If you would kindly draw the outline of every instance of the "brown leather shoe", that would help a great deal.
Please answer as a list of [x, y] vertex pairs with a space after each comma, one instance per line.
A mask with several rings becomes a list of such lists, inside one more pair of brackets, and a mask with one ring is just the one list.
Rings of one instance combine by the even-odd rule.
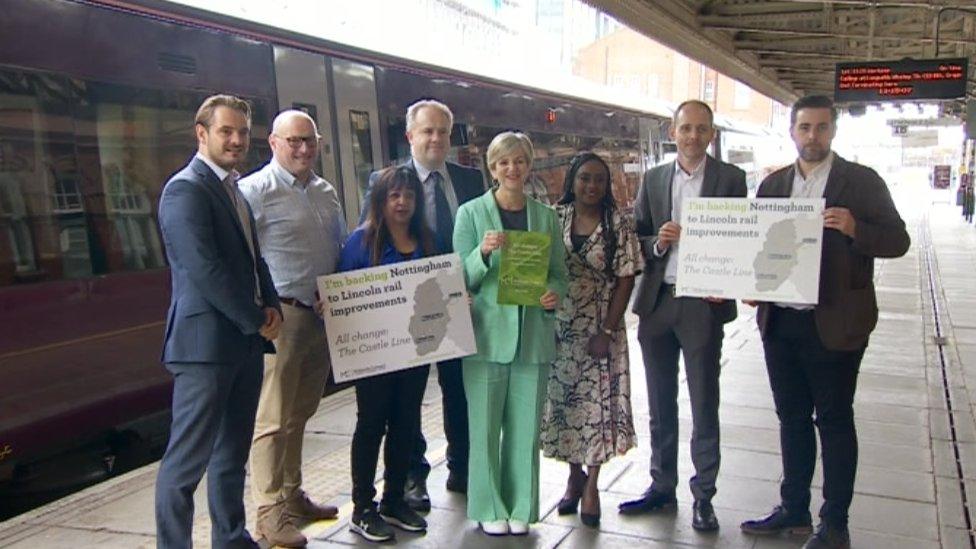
[[306, 547], [307, 539], [292, 523], [286, 514], [284, 505], [280, 504], [259, 509], [256, 527], [256, 533], [268, 541], [271, 546], [277, 546], [289, 548], [297, 548]]
[[296, 495], [289, 499], [285, 504], [285, 508], [286, 512], [289, 516], [299, 520], [312, 521], [333, 519], [337, 517], [338, 511], [337, 507], [329, 505], [321, 505], [312, 501], [304, 491], [299, 491]]

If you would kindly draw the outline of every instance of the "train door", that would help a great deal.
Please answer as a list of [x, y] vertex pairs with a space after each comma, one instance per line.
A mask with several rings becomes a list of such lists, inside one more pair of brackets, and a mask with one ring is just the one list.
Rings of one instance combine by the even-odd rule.
[[340, 173], [343, 184], [343, 204], [348, 220], [358, 220], [362, 201], [368, 186], [368, 177], [371, 172], [383, 165], [381, 135], [374, 68], [369, 65], [341, 59], [332, 59], [332, 76], [335, 110], [335, 124]]
[[274, 46], [274, 60], [279, 109], [283, 110], [291, 108], [301, 110], [309, 114], [316, 122], [319, 132], [322, 136], [319, 164], [315, 171], [335, 186], [342, 197], [343, 193], [335, 149], [335, 138], [333, 130], [332, 105], [328, 95], [332, 85], [329, 81], [330, 74], [327, 68], [327, 59], [321, 55], [279, 46]]

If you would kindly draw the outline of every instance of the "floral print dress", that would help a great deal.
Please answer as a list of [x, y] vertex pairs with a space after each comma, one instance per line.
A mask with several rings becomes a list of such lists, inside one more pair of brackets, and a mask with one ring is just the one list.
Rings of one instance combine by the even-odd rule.
[[593, 359], [586, 350], [590, 337], [598, 332], [609, 307], [616, 277], [634, 276], [639, 272], [640, 256], [637, 237], [631, 221], [615, 211], [611, 219], [616, 237], [616, 247], [611, 276], [607, 273], [605, 260], [606, 250], [601, 223], [578, 249], [574, 249], [572, 239], [574, 204], [558, 205], [556, 210], [563, 227], [563, 236], [567, 251], [567, 268], [569, 275], [569, 289], [556, 314], [559, 348], [549, 373], [548, 394], [541, 437], [544, 455], [564, 461], [591, 466], [601, 465], [612, 457], [623, 454], [636, 445], [636, 440], [630, 398], [630, 382], [627, 338], [623, 318], [613, 332], [609, 358]]

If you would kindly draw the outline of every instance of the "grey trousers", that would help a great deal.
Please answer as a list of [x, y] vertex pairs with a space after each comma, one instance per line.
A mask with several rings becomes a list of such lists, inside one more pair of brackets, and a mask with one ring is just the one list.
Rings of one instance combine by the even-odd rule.
[[720, 464], [719, 383], [721, 348], [724, 333], [722, 323], [715, 319], [711, 305], [699, 298], [676, 298], [671, 295], [669, 286], [664, 286], [654, 311], [639, 317], [638, 338], [642, 350], [648, 394], [651, 442], [651, 457], [650, 472], [653, 490], [673, 495], [677, 486], [679, 353], [683, 354], [693, 421], [690, 449], [696, 474], [690, 479], [690, 488], [695, 499], [711, 500], [717, 490], [715, 486]]

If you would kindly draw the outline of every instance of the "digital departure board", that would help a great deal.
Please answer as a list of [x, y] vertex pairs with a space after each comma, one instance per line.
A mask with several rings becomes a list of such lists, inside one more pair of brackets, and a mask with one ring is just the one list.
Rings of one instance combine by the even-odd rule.
[[907, 100], [950, 99], [963, 98], [966, 93], [968, 58], [939, 59], [888, 61], [873, 61], [836, 64], [835, 77], [835, 101], [841, 103]]

